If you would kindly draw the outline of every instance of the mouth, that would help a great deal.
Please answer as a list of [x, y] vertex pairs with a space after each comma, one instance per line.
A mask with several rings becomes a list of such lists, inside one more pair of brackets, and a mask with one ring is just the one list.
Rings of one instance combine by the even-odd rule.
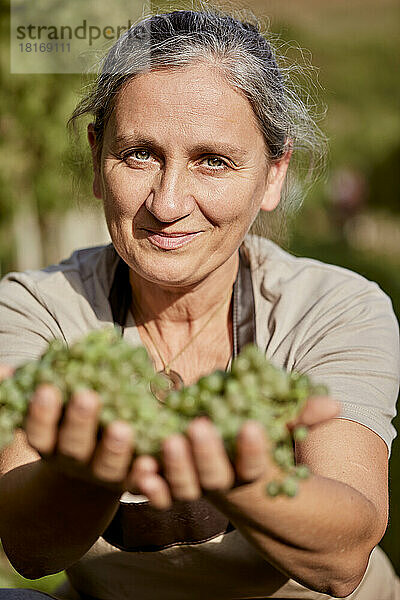
[[189, 243], [202, 233], [202, 231], [192, 232], [173, 232], [169, 233], [145, 229], [147, 234], [147, 238], [151, 244], [159, 248], [166, 250], [172, 250], [183, 246]]

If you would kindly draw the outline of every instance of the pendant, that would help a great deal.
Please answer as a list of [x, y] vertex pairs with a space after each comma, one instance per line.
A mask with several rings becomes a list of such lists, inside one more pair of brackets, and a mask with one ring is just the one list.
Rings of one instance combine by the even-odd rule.
[[166, 385], [160, 387], [154, 382], [150, 382], [150, 389], [155, 398], [160, 402], [164, 404], [166, 396], [172, 391], [181, 389], [184, 385], [183, 379], [176, 371], [169, 369], [167, 373], [165, 370], [158, 372], [158, 375], [162, 376], [166, 383]]

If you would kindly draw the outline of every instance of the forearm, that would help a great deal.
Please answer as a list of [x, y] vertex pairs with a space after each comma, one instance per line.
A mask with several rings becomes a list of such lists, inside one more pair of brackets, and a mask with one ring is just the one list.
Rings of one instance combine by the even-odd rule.
[[62, 570], [77, 560], [86, 552], [105, 529], [115, 513], [118, 506], [119, 494], [97, 485], [70, 478], [53, 469], [40, 459], [7, 472], [0, 480], [0, 535], [5, 550], [14, 567], [26, 577], [35, 578]]
[[309, 480], [304, 481], [297, 496], [293, 498], [281, 497], [271, 498], [265, 494], [265, 483], [261, 479], [255, 483], [236, 488], [227, 493], [211, 493], [210, 498], [217, 507], [226, 514], [235, 525], [269, 562], [286, 574], [309, 588], [336, 596], [348, 594], [356, 587], [366, 567], [369, 551], [379, 540], [375, 538], [376, 509], [368, 499], [351, 487], [331, 479], [312, 475]]

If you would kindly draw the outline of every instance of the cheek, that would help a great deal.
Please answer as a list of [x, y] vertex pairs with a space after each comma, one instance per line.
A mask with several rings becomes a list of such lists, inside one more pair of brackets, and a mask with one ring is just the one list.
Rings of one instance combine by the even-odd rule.
[[104, 205], [106, 215], [118, 220], [132, 219], [145, 201], [148, 194], [148, 184], [139, 178], [133, 179], [130, 173], [122, 170], [118, 173], [118, 167], [112, 169], [105, 171], [102, 182], [104, 193], [103, 191]]
[[252, 181], [247, 178], [231, 182], [230, 181], [229, 185], [217, 187], [213, 190], [213, 193], [208, 195], [202, 206], [203, 214], [212, 222], [221, 226], [232, 226], [236, 224], [242, 229], [247, 227], [253, 220], [258, 211], [260, 202], [258, 198], [259, 194], [258, 186]]
[[[218, 227], [236, 227], [241, 230], [246, 230], [252, 223], [259, 209], [260, 183], [254, 175], [247, 173], [242, 175], [238, 174], [232, 179], [203, 182], [194, 180], [189, 191], [195, 198], [198, 212], [210, 223]], [[112, 164], [105, 166], [102, 179], [103, 193], [103, 201], [106, 218], [110, 226], [119, 224], [125, 228], [132, 228], [132, 222], [139, 211], [146, 211], [145, 202], [151, 192], [152, 187], [151, 180], [143, 174], [134, 174], [120, 165]], [[197, 214], [197, 224], [201, 223]], [[139, 218], [143, 217], [142, 213]]]

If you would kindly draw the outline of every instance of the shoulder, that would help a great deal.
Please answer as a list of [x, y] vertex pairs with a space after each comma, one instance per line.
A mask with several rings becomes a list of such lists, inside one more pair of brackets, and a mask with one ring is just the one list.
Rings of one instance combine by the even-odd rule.
[[90, 281], [97, 280], [101, 284], [105, 293], [109, 287], [113, 269], [116, 265], [116, 252], [111, 245], [87, 248], [76, 250], [71, 256], [57, 264], [54, 264], [39, 270], [30, 270], [23, 272], [9, 272], [0, 282], [0, 300], [6, 297], [10, 290], [14, 294], [21, 294], [33, 301], [36, 300], [46, 305], [46, 299], [51, 298], [53, 294], [57, 294], [57, 300], [62, 301], [63, 294], [71, 295], [82, 294], [90, 297], [91, 287]]
[[99, 327], [99, 321], [110, 321], [108, 296], [118, 257], [112, 245], [77, 250], [67, 259], [43, 269], [9, 273], [0, 281], [0, 320], [4, 325], [0, 333], [0, 361], [14, 364], [26, 358], [35, 358], [51, 339], [60, 338], [69, 343], [89, 330]]
[[392, 323], [396, 332], [398, 328], [390, 297], [380, 288], [378, 284], [351, 270], [311, 258], [296, 256], [286, 251], [271, 241], [257, 236], [247, 236], [246, 245], [249, 253], [255, 292], [259, 297], [258, 308], [267, 310], [272, 304], [279, 313], [279, 307], [283, 309], [286, 318], [292, 325], [299, 319], [311, 314], [313, 320], [324, 316], [329, 319], [329, 314], [338, 316], [345, 313], [346, 309], [372, 313], [385, 314]]
[[390, 297], [376, 283], [351, 270], [305, 257], [297, 257], [284, 250], [269, 240], [250, 235], [246, 240], [252, 272], [258, 321], [260, 323], [267, 319], [271, 330], [279, 343], [288, 336], [298, 351], [319, 340], [325, 335], [336, 333], [348, 337], [350, 331], [354, 334], [361, 330], [372, 345], [382, 343], [398, 357], [399, 351], [399, 328]]
[[[332, 289], [333, 285], [342, 285], [353, 286], [358, 289], [363, 288], [385, 295], [376, 283], [349, 269], [308, 257], [297, 256], [285, 250], [270, 240], [256, 236], [247, 236], [245, 242], [248, 249], [253, 273], [258, 279], [262, 279], [272, 293], [280, 294], [283, 286], [302, 281], [309, 283], [309, 293], [319, 290], [323, 291]], [[299, 290], [303, 293], [307, 290]]]
[[13, 281], [34, 291], [50, 289], [55, 281], [59, 285], [63, 280], [67, 286], [67, 282], [80, 280], [83, 283], [97, 274], [101, 279], [108, 271], [101, 266], [106, 267], [107, 263], [114, 262], [115, 251], [111, 244], [103, 246], [85, 248], [74, 251], [71, 256], [61, 261], [60, 263], [51, 265], [42, 269], [19, 272], [11, 272], [4, 276], [0, 283], [0, 292], [3, 292]]

